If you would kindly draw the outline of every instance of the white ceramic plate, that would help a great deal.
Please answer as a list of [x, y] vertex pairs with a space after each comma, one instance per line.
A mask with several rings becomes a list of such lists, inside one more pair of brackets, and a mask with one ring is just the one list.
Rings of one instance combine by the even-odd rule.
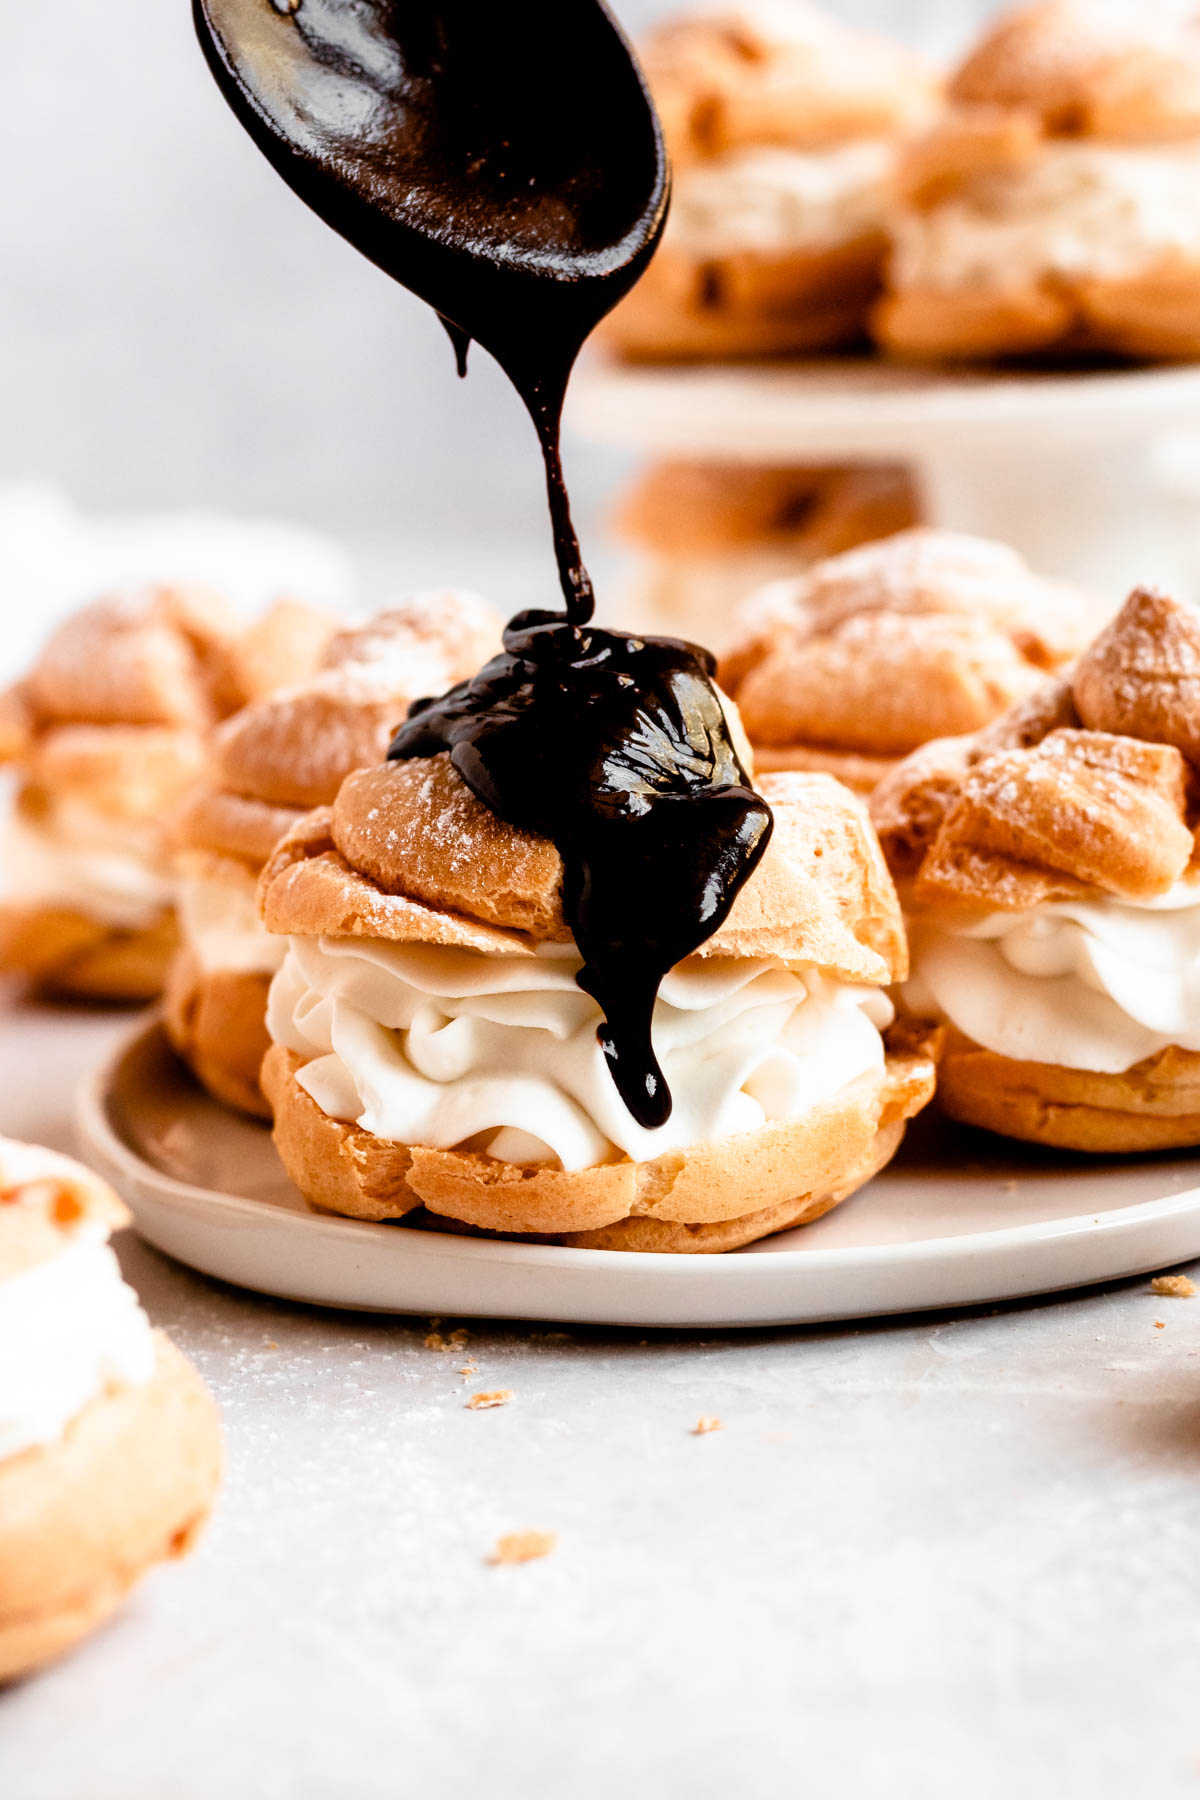
[[471, 1238], [397, 1225], [366, 1224], [310, 1212], [280, 1167], [267, 1130], [230, 1113], [203, 1095], [172, 1053], [159, 1023], [140, 1023], [80, 1092], [79, 1124], [90, 1159], [125, 1196], [145, 1237], [160, 1249], [209, 1275], [284, 1298], [343, 1307], [436, 1315], [486, 1316], [634, 1326], [701, 1327], [808, 1323], [1002, 1300], [1162, 1269], [1200, 1255], [1200, 1159], [1085, 1159], [1039, 1155], [929, 1118], [891, 1169], [822, 1220], [726, 1256], [669, 1256], [581, 1250]]

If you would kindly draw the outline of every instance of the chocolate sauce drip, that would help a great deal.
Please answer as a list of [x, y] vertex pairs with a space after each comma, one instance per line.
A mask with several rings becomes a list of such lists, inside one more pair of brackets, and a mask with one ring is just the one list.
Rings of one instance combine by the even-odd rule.
[[323, 0], [194, 0], [197, 29], [211, 68], [237, 116], [284, 179], [322, 218], [389, 274], [434, 307], [450, 330], [461, 373], [471, 339], [479, 342], [505, 368], [532, 416], [545, 462], [560, 579], [570, 616], [584, 624], [593, 603], [563, 484], [558, 445], [560, 417], [569, 374], [585, 338], [638, 278], [656, 245], [665, 219], [670, 177], [656, 116], [624, 37], [600, 0]]
[[553, 840], [564, 861], [564, 912], [584, 961], [578, 983], [597, 1000], [606, 1021], [599, 1038], [621, 1097], [637, 1122], [652, 1129], [670, 1117], [671, 1097], [651, 1043], [651, 1019], [660, 982], [667, 971], [713, 935], [765, 850], [773, 824], [769, 807], [752, 789], [729, 736], [708, 652], [678, 640], [575, 627], [556, 614], [527, 612], [514, 619], [504, 634], [505, 651], [442, 698], [417, 701], [390, 748], [389, 759], [427, 757], [444, 750], [471, 789], [499, 818]]
[[435, 309], [449, 334], [461, 375], [474, 339], [500, 362], [526, 405], [540, 440], [565, 614], [523, 613], [507, 629], [504, 654], [442, 699], [418, 703], [391, 748], [394, 758], [448, 751], [463, 778], [498, 817], [551, 838], [564, 858], [564, 908], [585, 962], [579, 981], [598, 1000], [606, 1022], [601, 1038], [621, 1096], [643, 1126], [664, 1123], [672, 1103], [651, 1045], [651, 1018], [662, 975], [716, 931], [767, 844], [771, 811], [750, 789], [725, 724], [708, 654], [673, 639], [639, 639], [590, 627], [594, 599], [571, 518], [558, 441], [568, 376], [586, 337], [643, 272], [664, 226], [670, 182], [659, 124], [628, 45], [600, 0], [194, 0], [197, 31], [218, 84], [246, 130], [292, 189], [349, 242]]

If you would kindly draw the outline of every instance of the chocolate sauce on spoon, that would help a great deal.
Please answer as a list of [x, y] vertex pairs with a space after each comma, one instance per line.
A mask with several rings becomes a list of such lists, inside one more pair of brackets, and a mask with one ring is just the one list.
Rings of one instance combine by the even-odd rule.
[[193, 0], [197, 30], [218, 84], [248, 132], [294, 191], [359, 250], [439, 312], [464, 374], [470, 342], [477, 341], [502, 365], [528, 408], [541, 444], [565, 614], [523, 612], [506, 629], [504, 653], [442, 699], [418, 702], [388, 753], [396, 759], [445, 751], [470, 787], [502, 819], [552, 838], [564, 860], [564, 911], [585, 962], [578, 981], [596, 998], [606, 1021], [600, 1035], [618, 1089], [634, 1117], [650, 1128], [667, 1120], [672, 1102], [651, 1044], [651, 1018], [662, 975], [715, 932], [765, 849], [773, 821], [767, 804], [751, 790], [727, 729], [708, 653], [674, 639], [641, 639], [591, 626], [594, 599], [573, 526], [560, 462], [559, 428], [568, 377], [586, 337], [643, 272], [664, 226], [670, 180], [658, 121], [628, 46], [601, 0]]
[[627, 43], [600, 0], [193, 0], [198, 34], [220, 89], [256, 143], [297, 194], [372, 261], [435, 308], [450, 331], [461, 372], [471, 340], [477, 340], [505, 369], [531, 414], [543, 450], [558, 565], [569, 612], [582, 622], [591, 615], [591, 591], [570, 516], [559, 454], [559, 423], [567, 381], [584, 339], [638, 278], [656, 247], [666, 216], [670, 175], [657, 119]]

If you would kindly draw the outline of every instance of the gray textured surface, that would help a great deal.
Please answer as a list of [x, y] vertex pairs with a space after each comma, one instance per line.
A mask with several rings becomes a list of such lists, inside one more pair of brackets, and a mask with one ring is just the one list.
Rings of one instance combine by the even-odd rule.
[[[63, 1666], [0, 1699], [0, 1792], [9, 1800], [359, 1800], [427, 1791], [446, 1797], [824, 1795], [1117, 1800], [1200, 1795], [1200, 1301], [1156, 1299], [1143, 1281], [1047, 1304], [849, 1329], [691, 1337], [484, 1327], [449, 1355], [425, 1348], [426, 1325], [280, 1307], [191, 1277], [132, 1240], [123, 1257], [151, 1312], [197, 1361], [221, 1400], [228, 1435], [229, 1475], [214, 1525], [191, 1562], [152, 1576], [116, 1623]], [[0, 1129], [66, 1142], [68, 1086], [113, 1030], [110, 1020], [0, 1014]], [[498, 1534], [532, 1527], [560, 1534], [554, 1556], [516, 1569], [486, 1564]], [[515, 1392], [507, 1409], [470, 1413], [465, 1395], [502, 1386]], [[720, 1417], [721, 1432], [692, 1435], [700, 1414]]]

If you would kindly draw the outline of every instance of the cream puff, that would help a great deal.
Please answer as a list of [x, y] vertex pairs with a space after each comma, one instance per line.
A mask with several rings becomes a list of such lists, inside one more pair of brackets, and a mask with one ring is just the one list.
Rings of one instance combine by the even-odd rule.
[[916, 528], [824, 561], [793, 581], [775, 584], [747, 602], [738, 618], [739, 632], [721, 664], [721, 684], [736, 699], [759, 769], [821, 769], [833, 774], [865, 794], [901, 759], [927, 740], [977, 729], [992, 721], [1080, 650], [1094, 631], [1102, 609], [1075, 588], [1035, 574], [1014, 550], [998, 543], [942, 530]]
[[129, 1220], [112, 1190], [79, 1164], [42, 1148], [0, 1139], [0, 1683], [27, 1673], [68, 1649], [106, 1619], [150, 1565], [187, 1552], [209, 1514], [219, 1479], [221, 1448], [216, 1407], [199, 1377], [166, 1337], [151, 1328], [108, 1243], [109, 1233]]
[[947, 115], [902, 157], [886, 295], [874, 315], [876, 336], [891, 351], [921, 357], [989, 357], [1061, 350], [1101, 351], [1140, 357], [1193, 357], [1200, 353], [1200, 14], [1170, 1], [1046, 0], [1001, 16], [953, 77]]
[[257, 1077], [267, 1044], [265, 1021], [267, 990], [285, 949], [258, 919], [255, 896], [258, 876], [276, 842], [311, 806], [331, 802], [349, 772], [378, 762], [411, 700], [443, 690], [476, 668], [499, 645], [499, 619], [483, 601], [462, 592], [419, 594], [328, 640], [314, 676], [254, 701], [220, 726], [212, 736], [206, 778], [195, 786], [182, 808], [176, 831], [181, 945], [168, 973], [166, 1023], [173, 1043], [201, 1082], [222, 1102], [261, 1117], [269, 1114]]
[[0, 700], [0, 756], [16, 769], [16, 799], [0, 836], [0, 971], [21, 974], [44, 992], [66, 997], [119, 1001], [147, 1000], [159, 992], [177, 938], [168, 829], [183, 796], [202, 772], [207, 733], [256, 686], [297, 666], [299, 640], [310, 654], [314, 630], [328, 630], [309, 609], [285, 602], [244, 633], [220, 599], [204, 590], [163, 588], [116, 595], [88, 606], [55, 629], [30, 673]]
[[849, 27], [802, 0], [736, 0], [731, 6], [684, 16], [660, 28], [644, 47], [644, 63], [675, 167], [671, 209], [663, 242], [647, 272], [604, 329], [609, 341], [627, 356], [654, 359], [722, 357], [816, 350], [858, 338], [880, 286], [889, 185], [899, 135], [930, 113], [934, 91], [932, 79], [911, 53], [881, 37]]
[[918, 524], [921, 511], [914, 478], [900, 466], [778, 466], [668, 461], [651, 464], [623, 499], [616, 528], [639, 556], [632, 604], [651, 629], [678, 631], [720, 650], [729, 639], [737, 605], [765, 584], [796, 574], [814, 562]]
[[666, 1125], [639, 1125], [618, 1091], [598, 1035], [600, 1007], [575, 981], [582, 961], [564, 915], [563, 861], [549, 840], [499, 821], [441, 754], [358, 772], [344, 783], [332, 808], [310, 814], [272, 854], [260, 889], [265, 924], [288, 943], [271, 991], [263, 1082], [275, 1115], [275, 1140], [290, 1176], [313, 1206], [367, 1220], [396, 1220], [423, 1210], [448, 1226], [590, 1247], [669, 1252], [720, 1252], [819, 1216], [861, 1186], [894, 1155], [907, 1119], [930, 1097], [934, 1068], [917, 1041], [888, 1045], [891, 1008], [883, 989], [906, 968], [905, 942], [896, 898], [864, 811], [843, 787], [823, 775], [775, 775], [762, 784], [775, 818], [769, 846], [718, 930], [662, 981], [653, 1015], [654, 1048], [675, 1102]]
[[908, 1014], [943, 1025], [939, 1102], [951, 1117], [1010, 1136], [1073, 1150], [1108, 1152], [1153, 1150], [1200, 1144], [1200, 890], [1194, 830], [1200, 750], [1200, 614], [1161, 595], [1138, 590], [1074, 666], [982, 734], [928, 745], [894, 771], [873, 795], [872, 810], [890, 863], [906, 895], [914, 965], [902, 999]]

